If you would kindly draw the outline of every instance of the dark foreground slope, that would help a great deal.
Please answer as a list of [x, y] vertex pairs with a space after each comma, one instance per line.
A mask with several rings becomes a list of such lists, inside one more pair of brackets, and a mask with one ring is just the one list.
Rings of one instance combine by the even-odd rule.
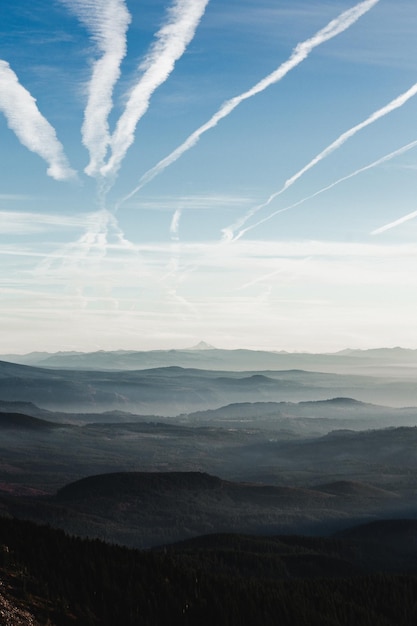
[[348, 540], [234, 536], [228, 535], [204, 537], [193, 542], [150, 552], [138, 552], [100, 542], [71, 538], [58, 531], [15, 520], [0, 518], [0, 573], [7, 602], [27, 617], [26, 625], [31, 624], [29, 612], [42, 624], [53, 626], [116, 626], [167, 626], [180, 624], [204, 626], [251, 626], [255, 624], [289, 626], [395, 626], [410, 626], [417, 621], [417, 578], [413, 572], [394, 573], [389, 561], [381, 574], [364, 567], [366, 548]]

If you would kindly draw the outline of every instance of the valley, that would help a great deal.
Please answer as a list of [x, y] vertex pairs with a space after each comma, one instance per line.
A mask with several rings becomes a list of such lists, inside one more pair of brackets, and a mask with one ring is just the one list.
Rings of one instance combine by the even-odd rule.
[[[141, 548], [145, 548], [213, 532], [243, 532], [261, 534], [291, 533], [324, 534], [380, 518], [413, 517], [417, 514], [417, 409], [412, 406], [389, 406], [357, 398], [369, 395], [373, 401], [381, 388], [396, 396], [396, 405], [403, 385], [411, 397], [416, 391], [410, 381], [392, 373], [398, 361], [398, 350], [383, 364], [388, 377], [297, 370], [239, 371], [192, 369], [169, 365], [155, 369], [99, 371], [48, 368], [0, 362], [0, 505], [3, 513], [59, 527], [72, 533]], [[96, 486], [90, 491], [76, 492], [93, 480]], [[195, 361], [215, 349], [192, 353]]]
[[[417, 366], [414, 351], [387, 351], [373, 355], [318, 355], [254, 354], [249, 369], [227, 369], [237, 356], [208, 348], [191, 354], [157, 354], [158, 367], [148, 368], [155, 355], [127, 354], [108, 370], [113, 354], [28, 356], [33, 364], [0, 361], [0, 545], [6, 546], [0, 556], [0, 577], [5, 581], [0, 610], [32, 624], [113, 624], [115, 619], [134, 625], [140, 610], [143, 624], [190, 623], [249, 623], [262, 613], [267, 623], [281, 611], [281, 624], [319, 624], [333, 615], [330, 625], [368, 624], [407, 624], [413, 610], [407, 595], [417, 575], [415, 544], [417, 517], [417, 391], [414, 378]], [[79, 570], [94, 585], [94, 593], [78, 586]], [[54, 560], [52, 545], [66, 556], [68, 567]], [[120, 598], [122, 609], [106, 601], [110, 584], [112, 598]], [[135, 568], [127, 586], [120, 583], [131, 566]], [[311, 370], [290, 368], [310, 360]], [[143, 369], [129, 369], [125, 364], [138, 364], [140, 356]], [[369, 601], [369, 592], [380, 599], [378, 607]], [[77, 556], [77, 576], [71, 562], [73, 550]], [[36, 538], [37, 549], [25, 537], [25, 532]], [[103, 368], [88, 369], [99, 361]]]

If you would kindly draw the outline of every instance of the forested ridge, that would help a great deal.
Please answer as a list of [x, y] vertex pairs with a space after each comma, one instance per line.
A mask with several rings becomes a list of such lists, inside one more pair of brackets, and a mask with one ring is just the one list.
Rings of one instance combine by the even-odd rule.
[[341, 539], [265, 537], [226, 535], [207, 537], [155, 550], [138, 551], [93, 540], [70, 537], [63, 532], [16, 519], [0, 518], [0, 575], [2, 586], [18, 605], [31, 611], [40, 623], [59, 626], [128, 625], [163, 626], [172, 624], [235, 625], [269, 624], [311, 626], [362, 626], [411, 625], [417, 622], [417, 576], [413, 574], [370, 572], [361, 564], [360, 547]]

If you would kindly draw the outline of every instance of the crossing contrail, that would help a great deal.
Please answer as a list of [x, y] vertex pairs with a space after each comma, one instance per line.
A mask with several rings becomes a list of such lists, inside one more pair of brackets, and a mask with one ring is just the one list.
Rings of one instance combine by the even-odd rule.
[[307, 58], [313, 49], [336, 36], [346, 30], [380, 1], [378, 0], [366, 0], [359, 3], [349, 10], [345, 11], [310, 38], [300, 43], [296, 46], [288, 60], [281, 64], [278, 68], [249, 89], [241, 94], [226, 101], [212, 117], [195, 131], [177, 148], [142, 176], [137, 187], [118, 202], [118, 207], [122, 204], [179, 158], [196, 144], [202, 135], [216, 126], [220, 120], [226, 117], [242, 102], [258, 94], [279, 81], [290, 71]]
[[[43, 261], [37, 266], [36, 271], [40, 273], [44, 273], [51, 270], [54, 265], [80, 267], [83, 262], [88, 260], [92, 261], [102, 259], [106, 256], [108, 250], [116, 248], [128, 252], [137, 253], [137, 246], [128, 240], [127, 240], [114, 215], [109, 211], [105, 209], [100, 209], [97, 211], [84, 216], [84, 222], [80, 225], [84, 226], [85, 231], [76, 241], [66, 244], [59, 250], [50, 255], [46, 255]], [[108, 241], [110, 237], [114, 242]]]
[[184, 53], [188, 45], [192, 40], [203, 15], [209, 0], [174, 0], [169, 12], [167, 21], [156, 35], [156, 41], [139, 69], [144, 73], [131, 92], [124, 111], [117, 123], [115, 131], [110, 141], [111, 155], [107, 163], [100, 168], [101, 176], [114, 178], [127, 151], [135, 139], [135, 130], [138, 122], [148, 109], [151, 97], [154, 92], [169, 76], [173, 70], [176, 62]]
[[[367, 165], [356, 170], [348, 175], [341, 178], [312, 194], [286, 207], [277, 210], [255, 223], [245, 228], [240, 230], [237, 234], [233, 236], [233, 241], [240, 239], [245, 234], [260, 225], [268, 221], [275, 216], [292, 209], [317, 196], [331, 189], [339, 184], [352, 178], [360, 174], [361, 173], [376, 167], [408, 151], [417, 146], [417, 140], [415, 140]], [[378, 234], [375, 230], [372, 234]]]
[[93, 64], [92, 75], [88, 85], [88, 96], [82, 128], [82, 141], [89, 153], [90, 159], [89, 163], [85, 169], [85, 173], [94, 177], [100, 176], [100, 169], [104, 163], [110, 141], [108, 118], [113, 106], [112, 97], [114, 87], [120, 76], [120, 65], [126, 53], [126, 33], [131, 20], [131, 16], [123, 0], [61, 0], [78, 18], [88, 28], [101, 55]]
[[76, 172], [70, 167], [62, 145], [57, 138], [55, 130], [40, 112], [35, 99], [26, 88], [21, 85], [17, 76], [6, 61], [0, 59], [0, 109], [5, 115], [9, 128], [15, 133], [21, 144], [44, 159], [48, 164], [47, 174], [57, 180], [68, 180], [76, 178]]

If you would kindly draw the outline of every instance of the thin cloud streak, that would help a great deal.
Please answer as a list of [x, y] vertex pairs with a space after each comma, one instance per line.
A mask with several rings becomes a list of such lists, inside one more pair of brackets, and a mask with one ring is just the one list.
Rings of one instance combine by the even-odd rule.
[[372, 235], [377, 235], [396, 227], [408, 221], [417, 217], [417, 210], [406, 215], [375, 230], [370, 233]]
[[[341, 178], [312, 194], [286, 207], [277, 210], [255, 223], [241, 230], [234, 236], [233, 241], [240, 239], [245, 234], [260, 225], [268, 221], [277, 215], [292, 209], [302, 204], [331, 189], [339, 184], [352, 178], [360, 174], [361, 173], [376, 167], [394, 158], [403, 154], [417, 146], [417, 139], [404, 146], [357, 170]], [[370, 234], [376, 234], [376, 230], [375, 233]]]
[[153, 196], [150, 198], [143, 198], [136, 204], [124, 208], [147, 209], [165, 211], [174, 211], [181, 208], [190, 211], [200, 211], [216, 209], [223, 209], [238, 206], [253, 204], [253, 198], [248, 196], [216, 195], [211, 195], [195, 195]]
[[87, 226], [89, 222], [89, 216], [81, 214], [75, 215], [70, 215], [23, 212], [7, 211], [0, 211], [0, 234], [17, 234], [23, 235], [33, 233], [38, 233], [53, 229], [82, 228]]
[[262, 209], [268, 206], [272, 201], [283, 193], [289, 188], [308, 171], [344, 144], [349, 139], [363, 129], [395, 110], [401, 107], [411, 98], [417, 94], [417, 82], [411, 88], [399, 96], [383, 107], [377, 110], [362, 122], [354, 126], [347, 131], [343, 133], [333, 142], [317, 155], [305, 166], [290, 178], [286, 180], [282, 188], [278, 191], [274, 193], [263, 203], [252, 208], [238, 221], [222, 230], [224, 240], [230, 241], [234, 239], [236, 230], [242, 226], [254, 215]]
[[[277, 248], [281, 257], [329, 256], [334, 258], [350, 256], [365, 257], [369, 256], [378, 258], [383, 257], [398, 258], [410, 256], [417, 256], [417, 243], [382, 245], [378, 243], [355, 243], [339, 241], [299, 240], [278, 240], [270, 241], [250, 239], [242, 239], [232, 246], [225, 245], [220, 242], [182, 242], [181, 248], [184, 258], [188, 264], [194, 263], [205, 266], [217, 267], [221, 273], [228, 267], [248, 269], [252, 267], [255, 260], [263, 258], [277, 259]], [[168, 240], [164, 242], [140, 242], [132, 245], [131, 251], [139, 254], [150, 263], [159, 266], [165, 266], [172, 253], [172, 241]], [[110, 247], [121, 253], [120, 260], [126, 259], [125, 253], [128, 249], [127, 243], [116, 242]], [[104, 217], [101, 216], [101, 225], [97, 224], [96, 233], [104, 232]], [[36, 245], [45, 258], [44, 244], [41, 242]], [[0, 247], [0, 255], [8, 249], [7, 245]], [[59, 253], [56, 251], [51, 254], [57, 259], [61, 258]], [[67, 245], [68, 248], [81, 242], [81, 237], [77, 242]], [[110, 260], [117, 261], [117, 255]], [[100, 219], [98, 214], [96, 220]]]
[[20, 194], [9, 194], [5, 193], [1, 194], [0, 192], [0, 201], [15, 201], [28, 200], [32, 197], [30, 195]]
[[142, 176], [137, 187], [131, 192], [120, 200], [117, 206], [119, 207], [136, 193], [197, 143], [202, 135], [216, 126], [220, 120], [228, 116], [242, 102], [260, 93], [270, 86], [278, 82], [290, 71], [307, 58], [313, 49], [336, 36], [346, 30], [380, 1], [378, 0], [365, 0], [344, 12], [310, 38], [298, 44], [287, 61], [280, 65], [277, 69], [260, 81], [250, 89], [237, 96], [226, 101], [214, 115], [204, 124], [195, 131], [177, 148]]
[[266, 274], [262, 274], [262, 275], [252, 280], [247, 282], [240, 286], [235, 288], [236, 291], [238, 291], [246, 289], [250, 287], [259, 283], [261, 283], [267, 280], [269, 281], [271, 279], [280, 274], [282, 274], [282, 268], [275, 270]]
[[102, 176], [114, 178], [127, 151], [134, 141], [136, 126], [149, 107], [151, 97], [155, 90], [169, 77], [175, 66], [176, 61], [182, 56], [193, 37], [203, 15], [209, 0], [175, 0], [169, 11], [168, 18], [166, 22], [156, 35], [156, 40], [139, 69], [144, 72], [141, 78], [130, 94], [125, 110], [121, 116], [111, 139], [111, 156], [106, 164], [100, 170]]
[[89, 152], [90, 161], [84, 172], [90, 176], [96, 177], [100, 175], [100, 169], [104, 163], [110, 141], [108, 118], [113, 106], [112, 97], [114, 87], [120, 76], [120, 65], [126, 54], [126, 33], [131, 20], [131, 16], [123, 0], [61, 0], [78, 18], [90, 31], [95, 42], [102, 56], [94, 63], [91, 77], [88, 87], [88, 99], [84, 115], [84, 121], [82, 127], [82, 142]]
[[55, 130], [40, 112], [37, 106], [36, 101], [29, 91], [20, 84], [17, 76], [6, 61], [0, 59], [0, 109], [5, 115], [9, 128], [15, 133], [21, 144], [44, 159], [48, 164], [47, 174], [56, 180], [62, 181], [76, 178], [76, 172], [70, 167], [62, 145], [57, 138]]

